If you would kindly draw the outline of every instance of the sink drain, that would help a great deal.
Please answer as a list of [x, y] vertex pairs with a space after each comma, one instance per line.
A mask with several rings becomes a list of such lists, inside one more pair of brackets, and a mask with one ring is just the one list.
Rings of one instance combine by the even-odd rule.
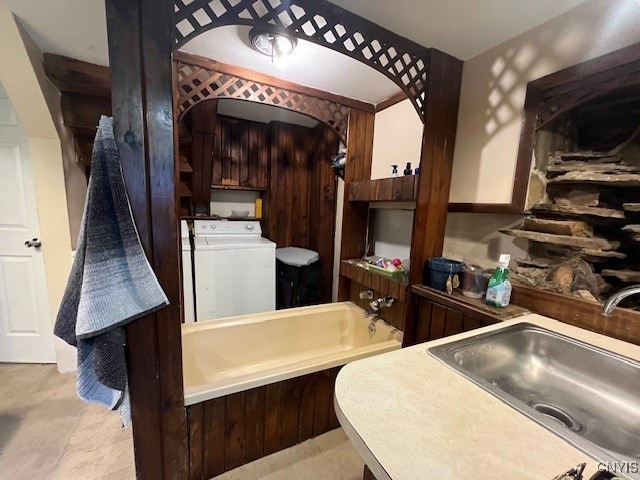
[[534, 410], [559, 422], [574, 432], [580, 432], [583, 426], [577, 422], [567, 413], [558, 407], [550, 404], [542, 403], [537, 403], [531, 406]]

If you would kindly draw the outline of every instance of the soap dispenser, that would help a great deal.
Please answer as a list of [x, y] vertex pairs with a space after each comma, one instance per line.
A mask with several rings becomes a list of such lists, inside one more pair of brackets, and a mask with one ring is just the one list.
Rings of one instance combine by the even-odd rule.
[[392, 169], [391, 177], [398, 177], [398, 165], [391, 165]]
[[412, 169], [411, 162], [407, 162], [406, 167], [403, 173], [404, 173], [405, 176], [409, 176], [412, 175]]
[[495, 271], [489, 281], [486, 297], [486, 303], [491, 306], [499, 308], [503, 308], [509, 305], [512, 288], [510, 281], [508, 279], [510, 255], [506, 254], [502, 254], [499, 259], [499, 263]]

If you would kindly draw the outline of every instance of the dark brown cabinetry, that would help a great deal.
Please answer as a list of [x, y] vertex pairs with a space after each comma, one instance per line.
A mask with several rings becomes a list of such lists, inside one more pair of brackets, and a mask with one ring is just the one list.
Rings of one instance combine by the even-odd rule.
[[240, 121], [229, 117], [219, 116], [215, 126], [215, 137], [211, 154], [213, 161], [211, 179], [211, 187], [216, 188], [263, 191], [267, 189], [269, 174], [269, 150], [266, 124], [245, 120]]
[[407, 346], [434, 340], [483, 327], [521, 316], [530, 312], [526, 309], [515, 305], [510, 305], [502, 310], [488, 306], [480, 299], [472, 299], [464, 296], [456, 290], [452, 296], [422, 285], [413, 285], [412, 290], [412, 305], [413, 309], [412, 322], [406, 326], [403, 344]]

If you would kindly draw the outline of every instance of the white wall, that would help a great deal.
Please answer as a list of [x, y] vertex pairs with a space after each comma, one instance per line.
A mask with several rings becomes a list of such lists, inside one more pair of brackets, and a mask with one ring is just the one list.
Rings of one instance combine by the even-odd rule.
[[[401, 176], [407, 162], [411, 162], [413, 168], [419, 165], [423, 132], [423, 125], [411, 101], [407, 99], [376, 114], [375, 119], [372, 167], [371, 179], [391, 178], [392, 164], [398, 165], [398, 172]], [[413, 211], [405, 209], [406, 205], [389, 204], [385, 208], [376, 210], [373, 251], [377, 255], [389, 258], [400, 258], [405, 260], [410, 258], [411, 236], [413, 225]]]
[[[464, 63], [461, 98], [450, 201], [480, 203], [510, 203], [515, 169], [526, 86], [527, 82], [640, 41], [640, 3], [633, 0], [591, 0], [560, 16]], [[517, 221], [520, 217], [482, 214], [449, 214], [444, 249], [446, 255], [474, 260], [487, 264], [496, 264], [500, 252], [522, 257], [524, 244], [496, 232], [500, 228], [505, 228]]]
[[510, 203], [526, 88], [528, 82], [565, 68], [635, 43], [640, 42], [640, 4], [634, 0], [591, 0], [554, 19], [469, 60], [464, 63], [461, 97], [450, 200], [454, 202], [489, 203]]
[[[20, 119], [21, 124], [29, 138], [29, 151], [33, 173], [41, 236], [43, 240], [42, 248], [50, 310], [53, 321], [58, 310], [71, 265], [71, 241], [68, 227], [69, 223], [67, 208], [63, 162], [59, 138], [27, 49], [13, 15], [0, 7], [0, 81], [4, 86]], [[75, 367], [75, 354], [73, 349], [60, 340], [56, 344], [56, 352], [59, 369], [66, 370]]]
[[412, 162], [412, 169], [419, 165], [423, 130], [423, 125], [411, 101], [407, 99], [376, 114], [375, 121], [372, 168], [372, 179], [386, 178], [391, 177], [391, 164], [397, 164], [399, 173], [401, 176], [407, 162]]
[[259, 192], [249, 191], [217, 190], [211, 190], [211, 199], [210, 208], [211, 214], [223, 217], [228, 217], [232, 215], [231, 211], [249, 211], [248, 217], [255, 217], [255, 200], [260, 197]]
[[388, 258], [399, 258], [407, 261], [410, 257], [414, 210], [378, 209], [376, 212], [376, 216], [374, 232], [374, 254]]

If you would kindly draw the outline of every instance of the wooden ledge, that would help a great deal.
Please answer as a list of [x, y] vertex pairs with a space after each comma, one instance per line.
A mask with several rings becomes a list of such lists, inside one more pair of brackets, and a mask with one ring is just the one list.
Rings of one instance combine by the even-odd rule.
[[531, 313], [528, 309], [512, 304], [502, 309], [489, 306], [485, 303], [483, 299], [477, 299], [464, 296], [460, 290], [456, 290], [450, 295], [424, 285], [413, 285], [411, 290], [413, 294], [447, 307], [482, 320], [491, 321], [505, 321]]
[[365, 180], [348, 184], [348, 199], [352, 202], [402, 201], [415, 201], [417, 197], [418, 175], [405, 176], [373, 180]]

